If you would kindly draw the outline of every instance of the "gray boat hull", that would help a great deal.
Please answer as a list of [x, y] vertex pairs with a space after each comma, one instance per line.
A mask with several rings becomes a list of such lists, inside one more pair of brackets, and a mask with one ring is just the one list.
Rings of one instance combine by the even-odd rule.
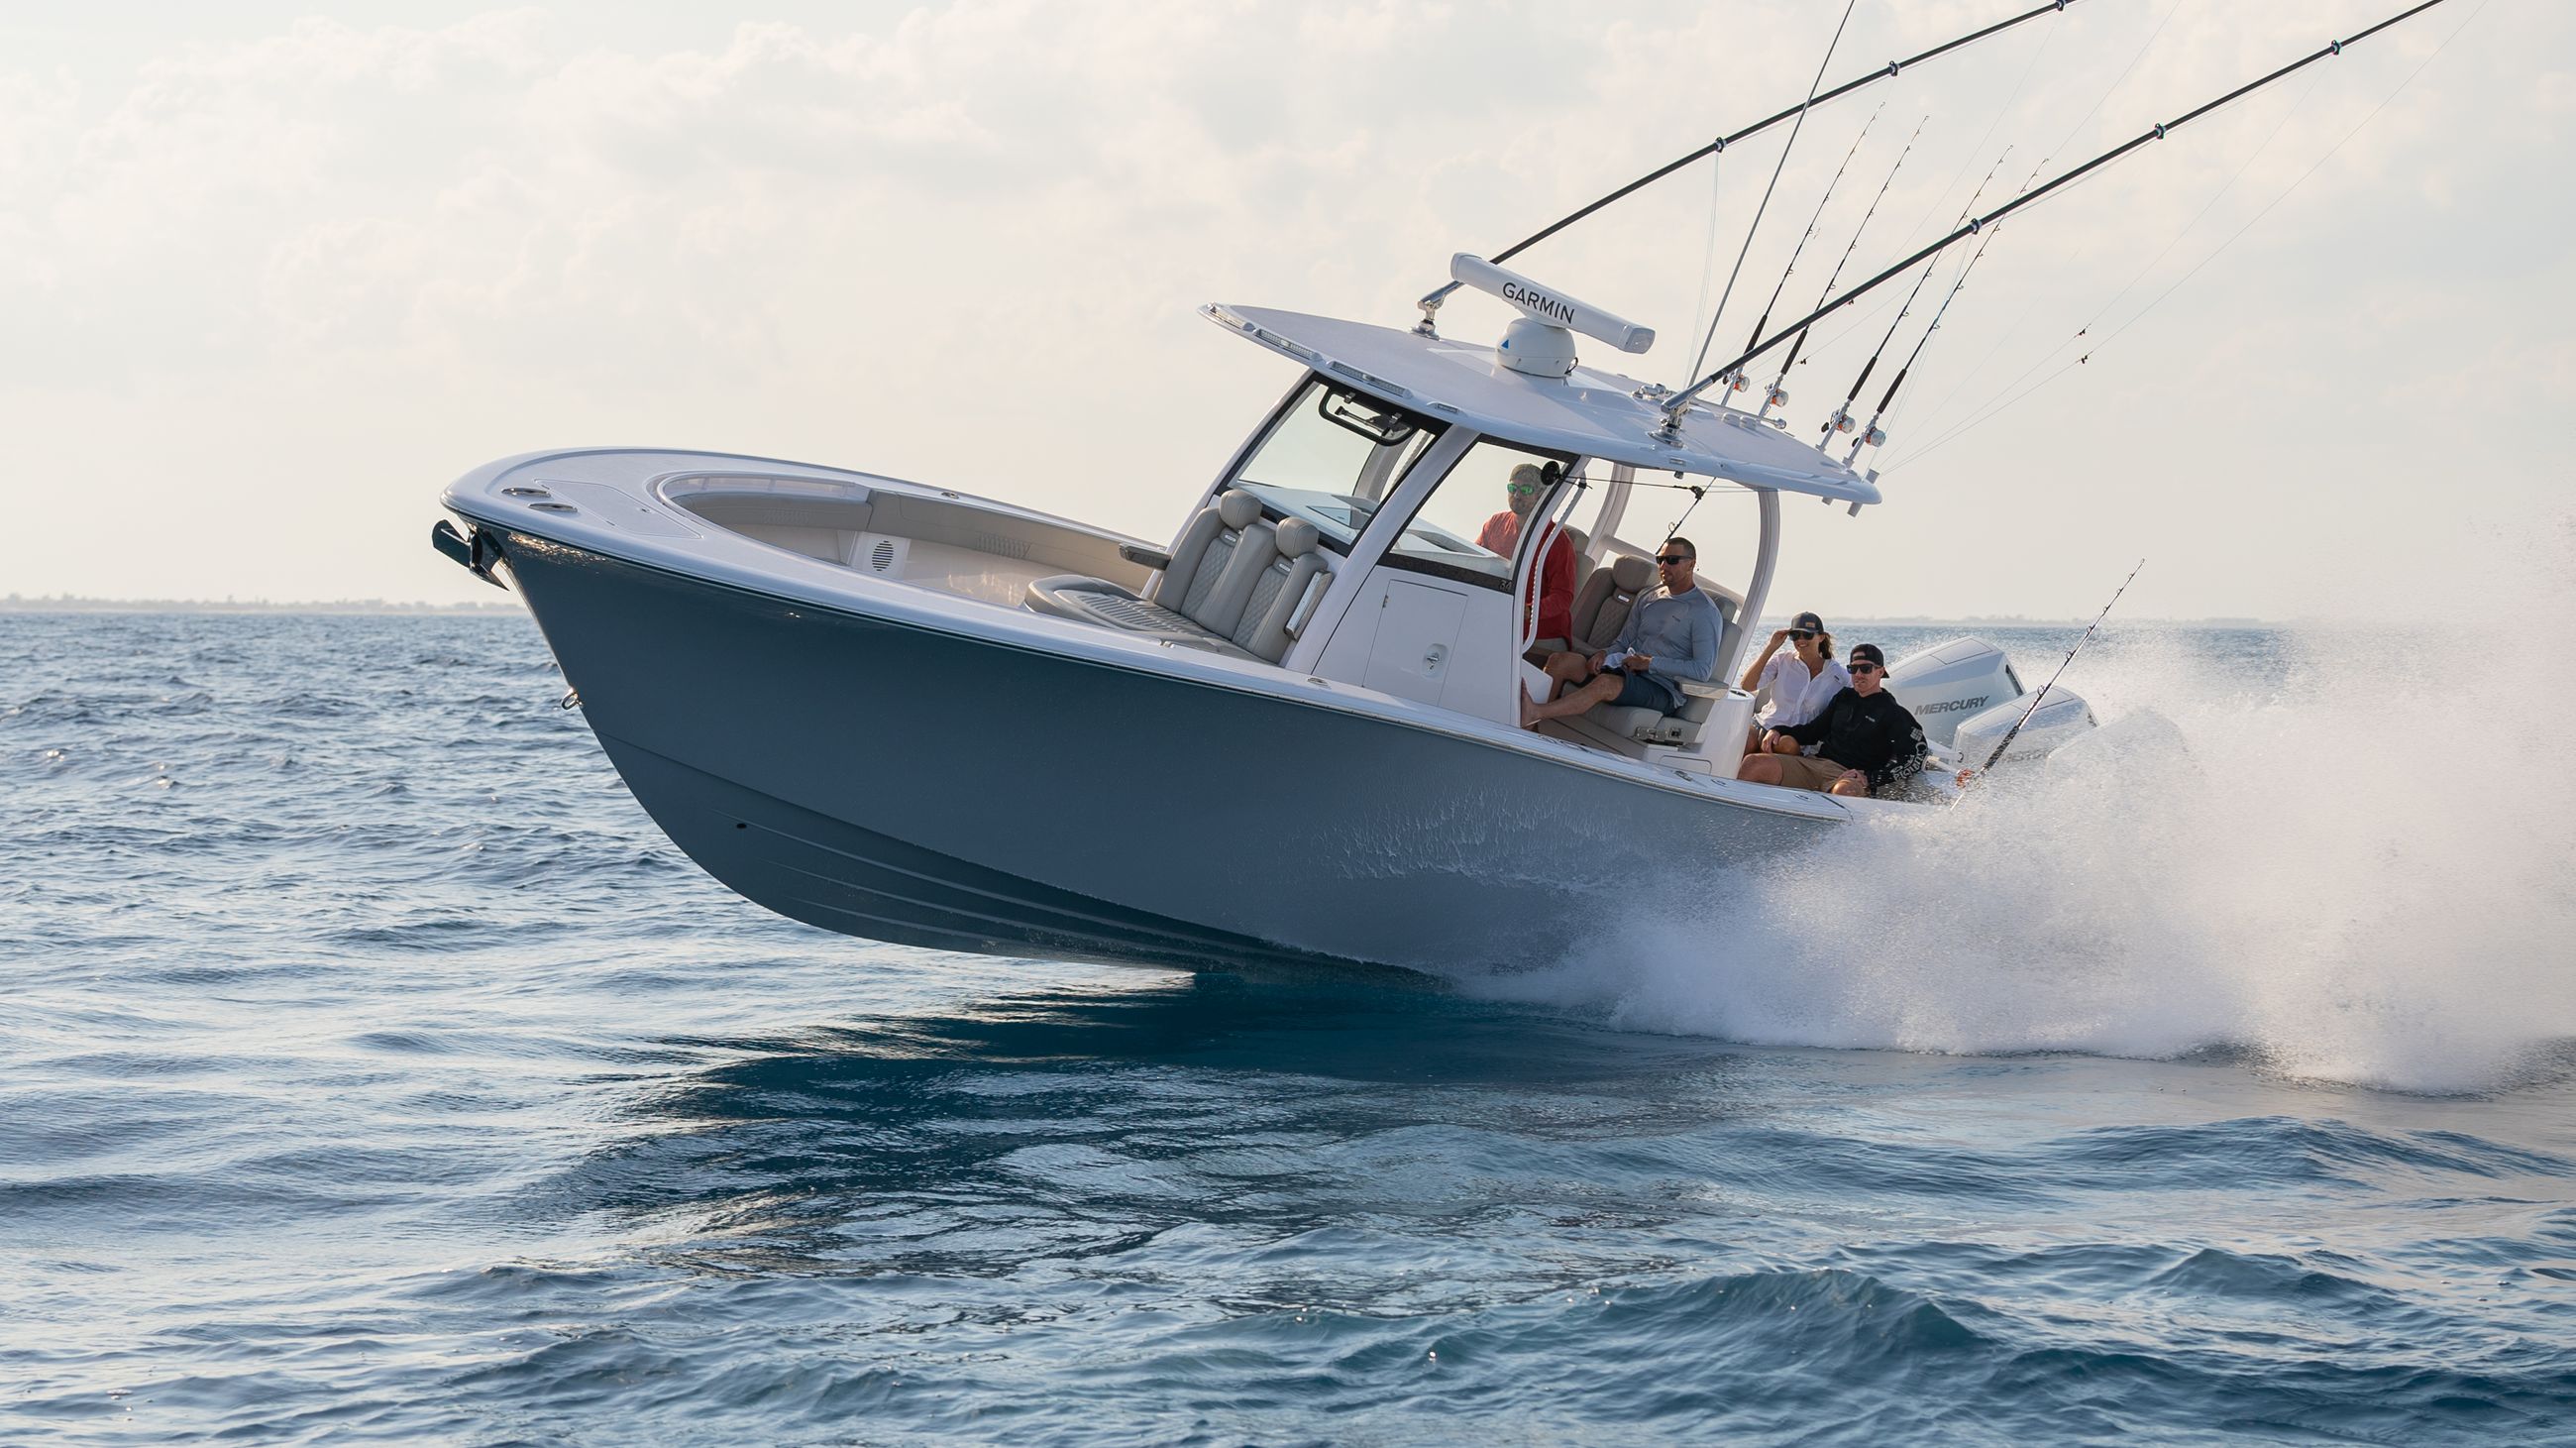
[[607, 754], [656, 823], [712, 876], [767, 909], [841, 933], [951, 950], [1188, 968], [1331, 960], [1439, 971], [1528, 968], [1562, 959], [1636, 881], [1672, 882], [1793, 849], [1831, 827], [1827, 820], [1764, 809], [1340, 707], [1239, 688], [714, 583], [506, 530], [498, 544]]

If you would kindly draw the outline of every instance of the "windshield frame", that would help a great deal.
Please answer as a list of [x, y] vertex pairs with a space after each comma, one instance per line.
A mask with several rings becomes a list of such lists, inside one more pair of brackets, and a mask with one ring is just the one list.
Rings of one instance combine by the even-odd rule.
[[[1261, 500], [1266, 515], [1302, 518], [1316, 528], [1323, 546], [1347, 558], [1377, 521], [1380, 508], [1415, 467], [1432, 454], [1452, 425], [1311, 370], [1298, 381], [1239, 452], [1216, 491], [1241, 488]], [[1253, 477], [1271, 443], [1292, 426], [1306, 426], [1305, 413], [1341, 432], [1373, 442], [1340, 488], [1299, 486], [1288, 482], [1265, 482]], [[1356, 412], [1394, 421], [1402, 429], [1383, 442]], [[1334, 478], [1321, 475], [1304, 481], [1331, 483]]]

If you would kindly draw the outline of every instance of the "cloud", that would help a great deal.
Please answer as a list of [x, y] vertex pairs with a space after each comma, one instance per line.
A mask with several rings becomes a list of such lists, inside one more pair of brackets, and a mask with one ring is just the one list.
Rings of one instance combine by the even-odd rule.
[[[87, 441], [249, 430], [240, 459], [189, 458], [174, 441], [148, 487], [239, 488], [336, 475], [298, 431], [325, 417], [363, 441], [438, 449], [379, 463], [386, 519], [416, 515], [438, 481], [489, 454], [569, 439], [647, 435], [913, 471], [1154, 532], [1284, 379], [1273, 362], [1208, 332], [1188, 310], [1203, 299], [1269, 302], [1401, 324], [1457, 248], [1488, 251], [1723, 128], [1797, 100], [1814, 68], [1833, 9], [1763, 0], [1648, 15], [1407, 0], [1143, 0], [1113, 8], [965, 0], [871, 24], [675, 20], [613, 27], [542, 9], [499, 10], [438, 26], [312, 20], [182, 44], [143, 34], [95, 48], [118, 62], [0, 70], [1, 421], [57, 473], [113, 467]], [[2286, 367], [2274, 339], [2374, 346], [2349, 299], [2473, 236], [2483, 265], [2429, 294], [2477, 319], [2456, 356], [2546, 357], [2509, 323], [2512, 278], [2563, 278], [2565, 202], [2533, 185], [2568, 102], [2564, 72], [2517, 75], [2514, 56], [2563, 52], [2569, 22], [2498, 9], [2260, 227], [2120, 344], [2147, 373], [2218, 382], [2224, 395], [2361, 395], [2337, 357]], [[2188, 0], [2156, 35], [2165, 7], [2078, 6], [1810, 119], [1728, 314], [1730, 341], [1769, 292], [1828, 172], [1881, 97], [1887, 105], [1783, 303], [1810, 298], [1902, 133], [1931, 118], [1852, 275], [1944, 225], [2002, 144], [2075, 155], [2353, 27], [2360, 0], [2242, 8]], [[2135, 307], [2285, 189], [2448, 32], [2433, 22], [2325, 65], [2311, 93], [2268, 97], [2141, 155], [2011, 229], [1963, 297], [1925, 376], [2011, 378], [2145, 268]], [[1697, 168], [1532, 251], [1528, 268], [1665, 331], [1639, 372], [1673, 381], [1687, 364], [1711, 218], [1710, 171]], [[1862, 7], [1829, 81], [1993, 19], [1990, 3]], [[1718, 166], [1715, 277], [1721, 283], [1776, 153], [1766, 140]], [[1833, 333], [1797, 384], [1799, 409], [1836, 397], [1884, 322]], [[1915, 611], [1938, 569], [1891, 550], [1886, 598], [1842, 605]], [[105, 576], [135, 555], [132, 539], [40, 565]], [[1479, 337], [1502, 320], [1483, 298], [1460, 298], [1443, 329]], [[2027, 613], [2047, 605], [2003, 594], [1957, 605]], [[2226, 367], [2259, 356], [2275, 371], [2255, 387]], [[2099, 384], [2087, 375], [2051, 390], [2048, 409]], [[2045, 467], [2049, 440], [2035, 436], [2012, 462]], [[392, 564], [347, 564], [372, 594]], [[1963, 486], [1936, 469], [1895, 489]]]

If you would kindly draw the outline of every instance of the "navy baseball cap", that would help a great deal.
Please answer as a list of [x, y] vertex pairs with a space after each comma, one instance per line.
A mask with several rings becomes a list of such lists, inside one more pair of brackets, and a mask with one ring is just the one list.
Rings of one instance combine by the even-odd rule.
[[1828, 632], [1819, 616], [1812, 612], [1801, 612], [1793, 617], [1789, 625], [1791, 630], [1819, 633]]
[[1863, 642], [1852, 647], [1849, 657], [1851, 662], [1859, 662], [1866, 661], [1878, 665], [1883, 673], [1887, 664], [1878, 645]]

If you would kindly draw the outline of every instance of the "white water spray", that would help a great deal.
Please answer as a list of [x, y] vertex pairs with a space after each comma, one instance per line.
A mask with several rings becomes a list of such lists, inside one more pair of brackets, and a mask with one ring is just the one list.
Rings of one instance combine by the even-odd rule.
[[1481, 990], [1605, 1010], [1616, 1025], [1764, 1043], [1968, 1053], [2055, 1050], [2154, 1058], [2234, 1048], [2285, 1074], [2422, 1091], [2476, 1090], [2512, 1083], [2576, 1037], [2576, 676], [2552, 666], [2576, 631], [2576, 530], [2561, 526], [2521, 569], [2500, 568], [2493, 598], [2453, 600], [2461, 631], [2425, 640], [2361, 629], [2298, 634], [2269, 685], [2248, 691], [2140, 629], [2081, 663], [2079, 686], [2107, 721], [2149, 707], [2175, 722], [2188, 750], [2003, 772], [1958, 810], [1913, 812], [1844, 830], [1816, 850], [1750, 876], [1644, 882], [1646, 893], [1695, 893], [1697, 901], [1537, 975], [1476, 983]]

